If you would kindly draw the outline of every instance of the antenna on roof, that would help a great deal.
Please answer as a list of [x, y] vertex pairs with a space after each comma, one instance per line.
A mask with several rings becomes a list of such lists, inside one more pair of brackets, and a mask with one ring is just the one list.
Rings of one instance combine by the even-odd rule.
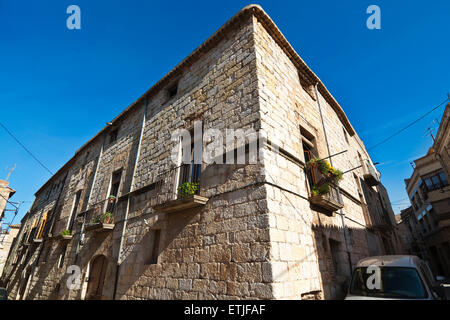
[[10, 169], [6, 178], [6, 180], [7, 182], [11, 174], [15, 169], [16, 168], [16, 164], [14, 164], [11, 169]]

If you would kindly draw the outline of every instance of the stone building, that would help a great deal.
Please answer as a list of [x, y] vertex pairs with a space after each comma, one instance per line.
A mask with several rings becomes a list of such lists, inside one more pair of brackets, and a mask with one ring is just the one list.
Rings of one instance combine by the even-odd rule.
[[15, 193], [16, 191], [9, 187], [9, 182], [4, 180], [0, 180], [0, 223], [4, 217], [6, 208], [9, 200]]
[[448, 177], [450, 176], [450, 103], [447, 104], [435, 139], [433, 147], [435, 153]]
[[1, 276], [8, 256], [10, 251], [10, 249], [19, 231], [20, 225], [16, 224], [14, 225], [10, 225], [8, 229], [2, 230], [0, 233], [0, 278]]
[[429, 261], [434, 273], [440, 275], [450, 276], [450, 186], [448, 180], [449, 157], [448, 150], [450, 146], [450, 130], [448, 126], [450, 110], [450, 103], [446, 107], [434, 144], [428, 151], [426, 155], [414, 161], [415, 167], [412, 175], [409, 179], [405, 179], [406, 188], [414, 214], [409, 217], [414, 221], [413, 225], [417, 225], [416, 228], [409, 228], [405, 229], [412, 234], [408, 236], [411, 240], [409, 246], [420, 256]]
[[[270, 18], [259, 6], [251, 5], [241, 10], [199, 47], [89, 141], [47, 182], [36, 193], [35, 202], [23, 220], [16, 254], [10, 257], [12, 268], [4, 278], [12, 297], [20, 299], [330, 299], [342, 297], [352, 268], [358, 260], [371, 254], [385, 254], [389, 251], [380, 235], [384, 230], [378, 228], [390, 223], [388, 198], [382, 203], [380, 175], [340, 105], [290, 45]], [[305, 165], [312, 158], [328, 159], [331, 165], [346, 172], [338, 187], [331, 185], [328, 191], [320, 195], [311, 192], [321, 174]], [[215, 163], [205, 162], [204, 157], [210, 146], [224, 141], [203, 139], [201, 133], [211, 129], [222, 133], [228, 128], [260, 133], [261, 139], [247, 133], [247, 139], [231, 138], [233, 146], [213, 155]], [[77, 265], [81, 272], [81, 287], [70, 289], [66, 282], [77, 272]], [[184, 138], [173, 138], [173, 133], [180, 129], [194, 133], [194, 144]], [[245, 154], [245, 162], [221, 164], [221, 160], [239, 158], [239, 154]], [[254, 162], [252, 150], [256, 143], [258, 153]], [[192, 190], [183, 197], [180, 187]], [[182, 163], [180, 155], [193, 159]], [[194, 161], [203, 155], [200, 165]], [[244, 140], [244, 145], [233, 143]]]
[[413, 208], [411, 206], [407, 208], [402, 210], [400, 215], [395, 217], [400, 217], [398, 223], [398, 233], [402, 240], [404, 248], [406, 254], [411, 255], [415, 255], [421, 258], [425, 257], [424, 251], [423, 240], [423, 235], [414, 212]]

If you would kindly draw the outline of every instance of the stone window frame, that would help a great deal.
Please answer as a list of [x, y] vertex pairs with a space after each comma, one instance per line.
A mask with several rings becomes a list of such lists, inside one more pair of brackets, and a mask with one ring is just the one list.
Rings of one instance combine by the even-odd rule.
[[301, 70], [297, 70], [297, 72], [300, 84], [304, 91], [315, 101], [317, 101], [317, 99], [314, 88], [314, 84], [312, 82]]
[[158, 264], [159, 257], [161, 252], [161, 241], [162, 237], [161, 236], [162, 231], [159, 227], [158, 229], [151, 229], [150, 232], [151, 232], [150, 237], [149, 246], [151, 247], [151, 251], [148, 256], [145, 260], [145, 265], [149, 265]]
[[175, 98], [176, 98], [180, 91], [180, 85], [179, 87], [181, 77], [178, 77], [178, 78], [169, 83], [169, 85], [164, 89], [165, 100], [164, 104], [170, 101]]
[[109, 140], [108, 144], [110, 145], [117, 141], [118, 140], [119, 126], [112, 127], [108, 135], [109, 139]]

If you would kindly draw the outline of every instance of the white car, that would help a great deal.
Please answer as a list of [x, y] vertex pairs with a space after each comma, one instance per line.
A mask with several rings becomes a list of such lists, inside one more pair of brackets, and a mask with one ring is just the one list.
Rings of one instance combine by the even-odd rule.
[[359, 261], [353, 273], [352, 279], [345, 300], [431, 300], [439, 299], [440, 290], [439, 281], [443, 281], [442, 277], [434, 277], [427, 263], [416, 256], [398, 255], [390, 255], [388, 256], [378, 256], [366, 258]]

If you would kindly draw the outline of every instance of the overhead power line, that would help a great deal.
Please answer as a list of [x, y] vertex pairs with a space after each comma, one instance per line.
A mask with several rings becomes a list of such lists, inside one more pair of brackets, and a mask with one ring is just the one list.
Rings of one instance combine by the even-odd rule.
[[53, 175], [52, 171], [47, 168], [33, 153], [20, 142], [7, 128], [0, 122], [0, 125], [23, 149], [36, 161], [47, 171], [52, 175]]
[[410, 127], [421, 120], [434, 111], [450, 100], [450, 98], [446, 98], [443, 102], [420, 117], [403, 128], [393, 134], [382, 141], [371, 147], [366, 150], [371, 150], [383, 144], [389, 140], [396, 136]]

